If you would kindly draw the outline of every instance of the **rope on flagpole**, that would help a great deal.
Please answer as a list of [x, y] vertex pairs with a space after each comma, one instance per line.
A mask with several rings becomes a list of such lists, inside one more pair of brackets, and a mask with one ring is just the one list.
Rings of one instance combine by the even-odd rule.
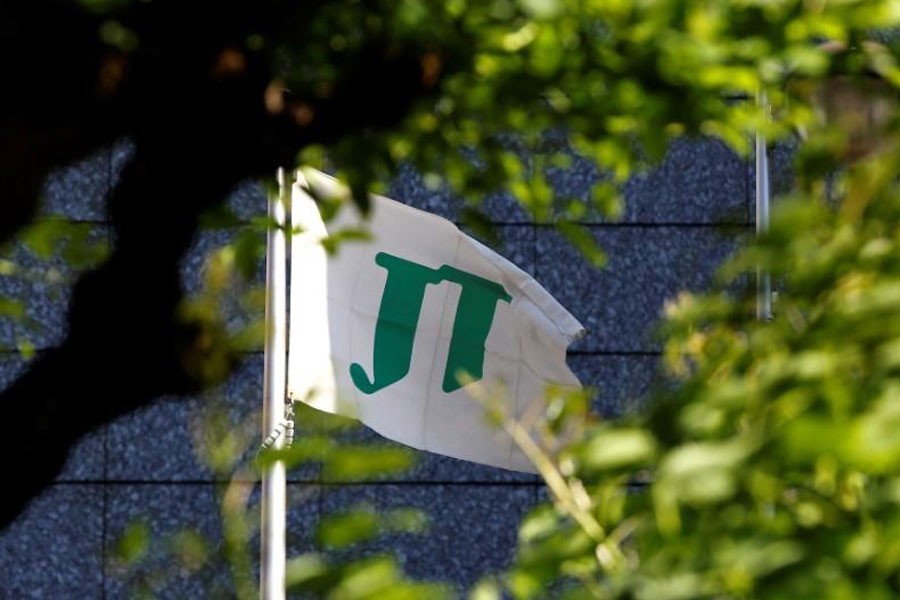
[[285, 448], [289, 448], [293, 445], [295, 423], [294, 416], [294, 404], [292, 400], [288, 399], [285, 404], [285, 417], [283, 421], [284, 427], [284, 436], [285, 434], [284, 444]]
[[273, 448], [283, 434], [283, 444], [285, 448], [290, 448], [293, 442], [295, 422], [294, 421], [294, 406], [292, 401], [287, 401], [285, 405], [285, 416], [276, 426], [261, 444], [257, 454], [265, 450]]

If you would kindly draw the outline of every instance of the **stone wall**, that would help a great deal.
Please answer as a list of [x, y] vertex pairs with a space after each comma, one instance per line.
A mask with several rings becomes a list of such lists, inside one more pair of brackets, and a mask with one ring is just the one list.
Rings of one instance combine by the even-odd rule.
[[[486, 206], [503, 239], [502, 253], [536, 278], [588, 328], [588, 335], [571, 346], [569, 363], [585, 384], [600, 388], [595, 409], [608, 417], [640, 408], [641, 400], [654, 383], [659, 346], [653, 327], [665, 300], [683, 289], [701, 290], [709, 286], [715, 268], [752, 228], [753, 167], [716, 142], [677, 143], [659, 169], [633, 179], [626, 187], [627, 206], [623, 220], [613, 223], [591, 218], [585, 221], [610, 258], [607, 269], [595, 270], [547, 226], [531, 223], [509, 197], [497, 195]], [[129, 589], [109, 561], [121, 530], [134, 519], [145, 517], [156, 535], [187, 526], [220, 538], [215, 477], [196, 456], [191, 426], [205, 400], [197, 398], [180, 401], [162, 400], [87, 437], [75, 448], [63, 473], [10, 529], [0, 533], [0, 598], [126, 598]], [[546, 494], [536, 478], [420, 452], [418, 466], [405, 477], [371, 483], [325, 480], [316, 468], [302, 469], [290, 476], [289, 544], [293, 552], [314, 547], [310, 534], [321, 514], [365, 499], [378, 507], [415, 506], [430, 513], [432, 525], [427, 535], [395, 534], [361, 550], [394, 549], [412, 576], [468, 586], [486, 574], [502, 569], [511, 559], [520, 517]], [[67, 267], [62, 259], [40, 261], [18, 248], [11, 257], [29, 274], [0, 275], [0, 292], [27, 300], [26, 322], [0, 318], [0, 385], [8, 384], [27, 364], [16, 345], [28, 338], [39, 352], [60, 342], [64, 333]], [[83, 222], [97, 238], [110, 235], [104, 201], [129, 150], [124, 143], [54, 175], [46, 186], [45, 214]], [[223, 399], [236, 418], [251, 417], [261, 404], [262, 356], [252, 353], [230, 382], [212, 395]], [[445, 194], [429, 191], [413, 172], [403, 172], [390, 191], [390, 196], [453, 219], [458, 203]], [[186, 579], [175, 573], [162, 596], [205, 598], [228, 579], [222, 570]], [[185, 287], [196, 290], [204, 253], [230, 237], [234, 230], [203, 233], [184, 265]], [[587, 163], [576, 161], [572, 168], [553, 177], [558, 188], [585, 196], [597, 172]], [[265, 198], [259, 186], [247, 185], [234, 194], [231, 205], [244, 217], [265, 211]], [[360, 435], [377, 441], [375, 433]]]

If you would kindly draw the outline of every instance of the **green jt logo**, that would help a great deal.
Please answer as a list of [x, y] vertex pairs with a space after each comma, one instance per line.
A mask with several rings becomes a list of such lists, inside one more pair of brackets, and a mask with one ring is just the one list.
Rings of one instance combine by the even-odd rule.
[[375, 258], [376, 264], [386, 269], [388, 274], [379, 310], [374, 339], [373, 378], [369, 378], [361, 364], [353, 363], [350, 367], [350, 374], [356, 387], [365, 394], [371, 394], [399, 381], [409, 372], [415, 335], [427, 285], [437, 285], [444, 281], [460, 284], [461, 291], [456, 312], [442, 386], [444, 392], [449, 393], [461, 387], [456, 374], [463, 372], [475, 380], [482, 378], [486, 338], [490, 331], [498, 301], [511, 302], [511, 297], [501, 285], [445, 264], [436, 270], [381, 251]]

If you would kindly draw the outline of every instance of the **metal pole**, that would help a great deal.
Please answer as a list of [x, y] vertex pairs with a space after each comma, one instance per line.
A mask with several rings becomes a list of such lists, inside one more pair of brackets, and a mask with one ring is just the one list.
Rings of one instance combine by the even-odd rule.
[[[759, 131], [756, 136], [755, 154], [756, 180], [756, 233], [758, 237], [768, 232], [769, 228], [769, 211], [770, 205], [769, 172], [765, 137]], [[772, 319], [772, 290], [770, 273], [757, 268], [757, 292], [756, 315], [758, 320], [766, 321]], [[768, 111], [766, 96], [762, 92], [757, 100], [767, 115]]]
[[[287, 335], [287, 248], [285, 228], [293, 178], [283, 169], [278, 169], [278, 194], [269, 199], [269, 216], [272, 222], [267, 233], [265, 333], [263, 404], [263, 438], [270, 436], [282, 422], [285, 416]], [[262, 472], [260, 595], [261, 600], [283, 600], [285, 596], [285, 576], [286, 554], [285, 536], [286, 522], [286, 473], [283, 461], [276, 461]], [[285, 435], [278, 435], [271, 446], [276, 449], [284, 447]]]

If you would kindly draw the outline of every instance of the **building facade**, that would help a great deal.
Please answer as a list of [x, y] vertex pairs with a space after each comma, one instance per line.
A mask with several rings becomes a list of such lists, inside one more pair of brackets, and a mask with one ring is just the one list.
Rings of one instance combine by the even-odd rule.
[[[609, 257], [606, 269], [595, 269], [548, 226], [532, 222], [508, 195], [493, 196], [485, 207], [503, 241], [500, 252], [537, 279], [588, 328], [587, 335], [570, 346], [569, 363], [584, 384], [598, 388], [595, 411], [608, 418], [639, 408], [656, 380], [660, 345], [654, 329], [664, 303], [682, 290], [708, 289], [717, 267], [753, 229], [754, 167], [716, 141], [676, 143], [661, 166], [627, 183], [625, 214], [617, 223], [587, 216], [585, 222]], [[262, 403], [262, 355], [248, 352], [245, 363], [226, 385], [202, 398], [163, 399], [88, 436], [77, 445], [61, 475], [0, 538], [0, 598], [127, 598], [136, 584], [115, 563], [119, 540], [130, 523], [143, 520], [157, 538], [189, 526], [215, 541], [222, 538], [217, 497], [223, 483], [197, 454], [198, 421], [212, 398], [227, 408], [236, 423], [251, 424]], [[289, 545], [293, 554], [317, 547], [312, 533], [321, 516], [364, 500], [381, 509], [410, 506], [422, 509], [431, 517], [427, 534], [394, 533], [357, 551], [394, 550], [408, 574], [421, 579], [449, 582], [461, 590], [508, 565], [514, 551], [519, 520], [546, 495], [538, 478], [419, 452], [417, 466], [406, 475], [372, 482], [326, 479], [315, 465], [290, 473]], [[14, 274], [0, 276], [0, 293], [25, 300], [26, 319], [0, 319], [0, 384], [6, 385], [27, 367], [27, 354], [54, 347], [65, 336], [65, 307], [72, 271], [61, 256], [43, 260], [18, 247], [7, 258], [19, 266]], [[46, 185], [45, 216], [78, 222], [100, 241], [110, 237], [105, 201], [130, 150], [125, 142], [53, 175]], [[200, 598], [227, 592], [228, 572], [214, 567], [193, 574], [174, 568], [159, 575], [159, 596]], [[415, 173], [405, 170], [391, 186], [389, 196], [454, 220], [460, 203], [450, 195], [429, 190]], [[198, 290], [205, 254], [237, 235], [234, 228], [204, 232], [183, 264], [186, 289]], [[552, 174], [558, 190], [584, 197], [598, 174], [588, 162], [576, 160], [570, 169]], [[266, 200], [261, 186], [247, 184], [232, 195], [231, 206], [245, 219], [264, 213]], [[362, 432], [356, 437], [387, 445], [375, 434]]]

